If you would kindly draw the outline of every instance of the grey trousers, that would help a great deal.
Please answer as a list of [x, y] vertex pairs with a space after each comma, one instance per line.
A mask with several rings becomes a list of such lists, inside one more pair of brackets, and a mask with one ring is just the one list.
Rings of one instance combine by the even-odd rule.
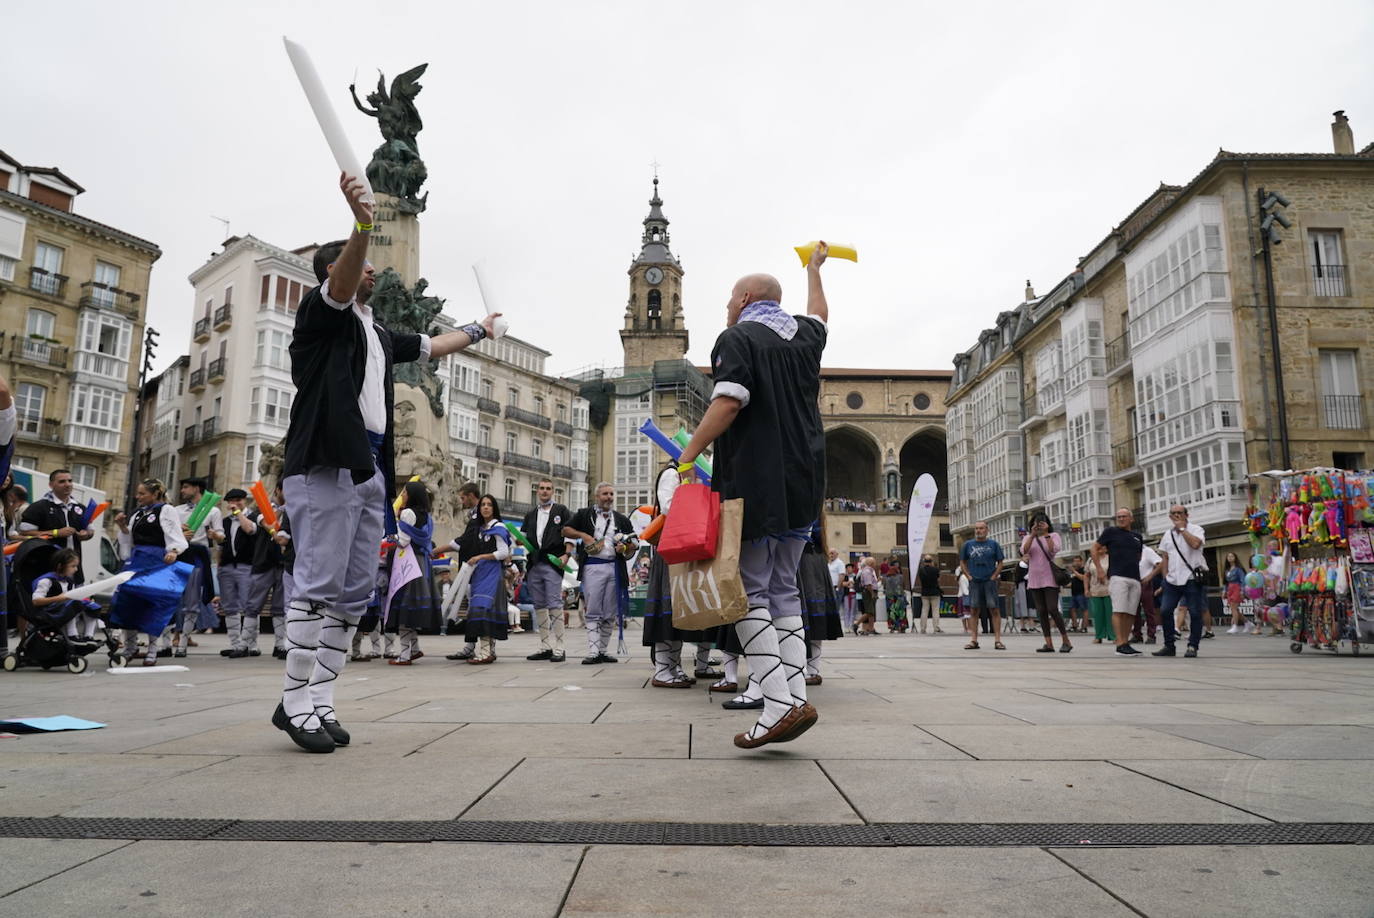
[[302, 729], [317, 729], [317, 719], [332, 719], [334, 683], [344, 667], [354, 627], [365, 611], [376, 585], [377, 553], [383, 529], [386, 495], [381, 470], [374, 468], [371, 479], [354, 486], [349, 469], [312, 467], [306, 474], [287, 476], [283, 487], [291, 512], [292, 534], [296, 547], [291, 601], [287, 604], [286, 630], [287, 653], [282, 702], [286, 714]]
[[586, 611], [588, 656], [606, 653], [617, 616], [617, 593], [615, 563], [607, 564], [588, 564], [583, 575], [583, 597]]
[[253, 576], [250, 564], [230, 564], [219, 566], [220, 605], [232, 649], [249, 649], [243, 640], [245, 619], [251, 619], [254, 639], [257, 631], [257, 618], [256, 609], [249, 611], [249, 607], [253, 584]]
[[750, 608], [767, 608], [774, 619], [803, 614], [796, 576], [805, 543], [803, 539], [767, 537], [755, 541], [745, 540], [741, 547], [739, 569]]
[[255, 649], [260, 627], [260, 615], [265, 604], [270, 601], [270, 611], [273, 621], [274, 649], [281, 650], [285, 648], [285, 608], [291, 575], [281, 568], [253, 574], [242, 629], [241, 648], [247, 650]]
[[549, 565], [541, 564], [533, 567], [527, 575], [525, 583], [526, 593], [536, 607], [535, 622], [538, 629], [541, 651], [548, 650], [558, 655], [564, 655], [565, 625], [561, 599], [562, 573]]

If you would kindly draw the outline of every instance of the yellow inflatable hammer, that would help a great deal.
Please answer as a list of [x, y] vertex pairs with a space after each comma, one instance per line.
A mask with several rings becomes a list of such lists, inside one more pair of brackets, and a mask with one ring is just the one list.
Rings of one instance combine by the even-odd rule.
[[[828, 256], [832, 258], [838, 258], [858, 262], [857, 248], [834, 243], [830, 243]], [[813, 253], [818, 245], [818, 241], [812, 241], [803, 245], [794, 247], [800, 258], [803, 266], [808, 266]]]
[[[393, 503], [393, 510], [395, 514], [399, 515], [401, 511], [406, 505], [407, 492], [403, 488], [396, 498]], [[421, 481], [421, 476], [417, 474], [409, 478], [407, 483]]]

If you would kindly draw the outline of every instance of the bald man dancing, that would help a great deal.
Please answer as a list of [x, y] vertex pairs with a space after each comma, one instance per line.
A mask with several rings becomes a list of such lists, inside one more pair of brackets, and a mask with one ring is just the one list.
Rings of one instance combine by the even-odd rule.
[[809, 262], [807, 316], [791, 316], [780, 307], [781, 286], [775, 277], [758, 273], [738, 280], [727, 305], [727, 327], [716, 340], [711, 360], [714, 388], [710, 406], [680, 460], [686, 471], [707, 446], [715, 442], [713, 487], [724, 498], [744, 498], [740, 571], [751, 607], [735, 629], [752, 677], [762, 688], [764, 708], [753, 728], [734, 737], [736, 747], [749, 748], [795, 739], [817, 722], [817, 711], [807, 700], [805, 674], [807, 651], [797, 577], [801, 555], [824, 497], [825, 445], [818, 405], [820, 360], [827, 338], [828, 307], [819, 274], [829, 249], [822, 241]]

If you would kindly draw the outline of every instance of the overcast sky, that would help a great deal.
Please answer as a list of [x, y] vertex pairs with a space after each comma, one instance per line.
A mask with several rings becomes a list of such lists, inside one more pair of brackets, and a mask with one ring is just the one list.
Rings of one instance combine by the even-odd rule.
[[344, 235], [351, 219], [336, 188], [336, 171], [281, 46], [283, 33], [307, 44], [363, 162], [380, 140], [373, 121], [352, 110], [345, 88], [429, 62], [418, 103], [425, 125], [418, 142], [429, 171], [429, 209], [422, 217], [422, 273], [458, 319], [482, 312], [470, 265], [478, 259], [513, 333], [553, 351], [552, 371], [621, 362], [618, 338], [655, 158], [674, 248], [686, 269], [684, 300], [694, 359], [705, 363], [735, 277], [768, 270], [783, 279], [785, 306], [804, 309], [804, 275], [791, 246], [819, 237], [858, 246], [860, 263], [833, 262], [825, 268], [833, 318], [827, 365], [941, 369], [1002, 311], [1019, 303], [1027, 277], [1044, 293], [1160, 182], [1186, 183], [1223, 147], [1231, 151], [1330, 152], [1331, 111], [1347, 110], [1358, 148], [1374, 140], [1374, 6], [1367, 1], [1080, 3], [717, 2], [155, 3], [134, 1], [27, 4], [4, 14], [8, 40], [0, 64], [6, 100], [1, 148], [25, 164], [59, 167], [87, 189], [76, 211], [153, 241], [165, 252], [153, 271], [148, 320], [162, 332], [158, 369], [187, 349], [194, 306], [187, 276], [219, 248], [226, 217], [234, 234], [250, 233], [287, 248]]

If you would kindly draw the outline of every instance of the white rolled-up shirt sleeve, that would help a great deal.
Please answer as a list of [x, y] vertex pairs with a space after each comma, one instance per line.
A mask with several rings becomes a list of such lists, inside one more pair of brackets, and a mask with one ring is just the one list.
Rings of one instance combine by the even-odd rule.
[[176, 510], [169, 505], [164, 505], [159, 512], [159, 522], [164, 536], [166, 548], [180, 554], [186, 551], [189, 545], [182, 532], [181, 520]]
[[493, 553], [497, 561], [504, 561], [510, 558], [512, 553], [510, 543], [508, 539], [503, 539], [498, 536], [496, 540], [496, 547]]
[[330, 280], [328, 279], [321, 285], [320, 292], [321, 296], [327, 305], [334, 309], [342, 311], [350, 308], [355, 300], [340, 302], [332, 298], [330, 294]]

